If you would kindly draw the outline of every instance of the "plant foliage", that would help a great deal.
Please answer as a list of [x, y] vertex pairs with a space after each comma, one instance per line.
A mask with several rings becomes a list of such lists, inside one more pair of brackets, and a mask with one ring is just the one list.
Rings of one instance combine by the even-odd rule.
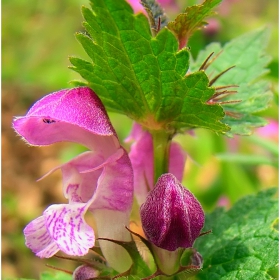
[[242, 279], [246, 280], [255, 279], [273, 279], [271, 274], [278, 266], [278, 247], [279, 243], [278, 230], [278, 201], [275, 196], [277, 189], [269, 189], [269, 190], [261, 192], [254, 196], [248, 196], [242, 199], [233, 206], [229, 211], [225, 211], [221, 208], [217, 209], [211, 214], [206, 217], [205, 230], [212, 229], [212, 233], [197, 240], [195, 246], [203, 256], [204, 260], [203, 270], [198, 275], [198, 279], [219, 279], [223, 280], [236, 279]]
[[247, 135], [252, 133], [252, 128], [266, 125], [266, 121], [262, 118], [254, 114], [267, 108], [272, 98], [269, 82], [260, 79], [264, 74], [268, 72], [266, 68], [271, 58], [265, 54], [265, 49], [268, 43], [269, 33], [268, 29], [260, 29], [243, 35], [234, 39], [222, 47], [220, 43], [213, 43], [207, 46], [206, 49], [200, 52], [196, 61], [191, 66], [192, 71], [196, 71], [207, 57], [213, 52], [217, 57], [211, 62], [206, 70], [207, 75], [215, 76], [231, 66], [236, 66], [220, 77], [214, 84], [218, 86], [233, 85], [238, 86], [236, 94], [229, 95], [225, 100], [228, 101], [241, 100], [237, 103], [226, 103], [222, 105], [225, 111], [231, 112], [237, 116], [236, 118], [229, 116], [225, 116], [223, 122], [232, 128], [227, 134], [231, 136], [235, 134]]
[[209, 86], [209, 81], [204, 71], [187, 74], [189, 66], [189, 52], [186, 47], [178, 51], [178, 41], [170, 29], [164, 28], [154, 37], [151, 32], [148, 20], [144, 14], [134, 15], [130, 6], [123, 0], [118, 1], [108, 0], [101, 1], [91, 0], [92, 10], [84, 7], [83, 12], [85, 20], [84, 26], [87, 32], [86, 34], [81, 33], [77, 34], [77, 38], [91, 59], [91, 62], [73, 57], [69, 59], [73, 65], [72, 69], [80, 73], [87, 83], [99, 96], [108, 109], [127, 115], [150, 130], [164, 129], [173, 132], [180, 129], [202, 127], [210, 129], [219, 133], [225, 133], [230, 128], [220, 121], [225, 116], [221, 105], [210, 105], [206, 103], [214, 93], [215, 89]]

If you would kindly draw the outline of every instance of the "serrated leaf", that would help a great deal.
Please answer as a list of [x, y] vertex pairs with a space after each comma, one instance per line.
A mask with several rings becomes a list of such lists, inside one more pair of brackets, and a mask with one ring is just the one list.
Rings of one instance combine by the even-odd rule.
[[206, 70], [207, 75], [213, 77], [230, 67], [235, 65], [235, 67], [223, 75], [215, 82], [215, 86], [233, 85], [237, 85], [238, 94], [233, 94], [222, 100], [224, 101], [241, 100], [239, 103], [223, 104], [224, 110], [241, 116], [234, 118], [228, 115], [222, 121], [232, 128], [226, 135], [231, 136], [234, 134], [248, 135], [252, 133], [252, 128], [263, 126], [267, 123], [263, 118], [252, 115], [255, 113], [263, 110], [267, 108], [272, 97], [270, 90], [270, 86], [268, 82], [264, 80], [259, 80], [267, 71], [266, 67], [270, 59], [264, 52], [268, 42], [269, 33], [267, 29], [262, 29], [248, 33], [237, 38], [228, 43], [223, 47], [217, 43], [210, 44], [204, 51], [201, 51], [196, 61], [191, 66], [192, 71], [196, 71], [202, 64], [205, 59], [213, 52], [218, 56], [210, 65]]
[[236, 280], [274, 279], [268, 274], [278, 266], [278, 245], [279, 241], [278, 234], [278, 228], [274, 226], [278, 219], [278, 201], [275, 197], [277, 189], [270, 189], [254, 195], [243, 198], [238, 202], [227, 212], [220, 208], [214, 211], [213, 213], [206, 216], [205, 230], [212, 229], [212, 234], [198, 238], [195, 244], [196, 249], [200, 252], [204, 260], [203, 270], [197, 275], [198, 279], [207, 280], [214, 279], [229, 280], [238, 279]]
[[135, 15], [129, 5], [123, 0], [116, 1], [112, 0], [91, 0], [92, 10], [84, 7], [83, 14], [86, 21], [84, 25], [88, 34], [77, 34], [77, 38], [93, 62], [88, 62], [78, 58], [70, 58], [74, 70], [81, 74], [88, 84], [100, 97], [107, 109], [127, 115], [150, 130], [156, 130], [163, 129], [172, 131], [184, 128], [202, 127], [210, 129], [219, 133], [224, 133], [230, 129], [220, 121], [224, 115], [222, 107], [218, 105], [209, 105], [205, 102], [214, 94], [214, 89], [209, 87], [209, 80], [202, 70], [186, 76], [189, 64], [189, 51], [185, 48], [178, 51], [178, 41], [170, 30], [164, 28], [153, 38], [147, 18], [142, 14]]
[[200, 5], [194, 5], [196, 6], [187, 7], [184, 13], [178, 15], [174, 21], [168, 23], [168, 28], [173, 31], [177, 38], [180, 43], [180, 48], [184, 47], [190, 36], [198, 29], [206, 25], [205, 18], [209, 16], [213, 13], [212, 10], [214, 7], [221, 3], [222, 0], [206, 0]]

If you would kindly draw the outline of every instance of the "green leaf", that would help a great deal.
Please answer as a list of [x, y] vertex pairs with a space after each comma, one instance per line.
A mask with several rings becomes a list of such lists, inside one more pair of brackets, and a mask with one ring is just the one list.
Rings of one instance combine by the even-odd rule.
[[229, 136], [236, 134], [247, 135], [251, 134], [254, 127], [264, 126], [266, 122], [263, 118], [252, 115], [267, 108], [272, 97], [270, 90], [270, 86], [268, 82], [264, 80], [260, 80], [261, 76], [267, 73], [266, 67], [270, 59], [264, 52], [268, 42], [269, 33], [267, 29], [260, 29], [241, 36], [228, 43], [223, 47], [218, 43], [213, 43], [207, 46], [205, 50], [200, 52], [196, 61], [191, 66], [191, 71], [196, 71], [210, 54], [214, 51], [214, 56], [217, 55], [216, 59], [212, 61], [206, 71], [207, 75], [213, 77], [232, 66], [236, 66], [223, 75], [215, 82], [215, 86], [236, 85], [238, 93], [230, 95], [221, 101], [226, 101], [241, 100], [241, 102], [228, 104], [223, 104], [222, 106], [226, 112], [230, 112], [238, 116], [234, 118], [228, 115], [222, 121], [232, 128], [227, 134]]
[[176, 17], [174, 21], [168, 23], [168, 28], [174, 32], [179, 41], [180, 47], [184, 47], [190, 36], [198, 29], [208, 24], [203, 20], [207, 17], [213, 14], [212, 10], [214, 7], [222, 2], [222, 0], [206, 0], [200, 5], [196, 5], [189, 7], [187, 7], [184, 13], [180, 14]]
[[212, 234], [200, 237], [195, 243], [195, 247], [202, 254], [204, 261], [203, 270], [197, 275], [198, 279], [214, 279], [229, 280], [242, 279], [246, 280], [265, 279], [274, 279], [270, 276], [270, 272], [278, 268], [278, 263], [278, 214], [278, 201], [275, 196], [277, 189], [273, 188], [259, 193], [253, 196], [248, 196], [242, 199], [238, 202], [227, 212], [220, 208], [216, 209], [212, 214], [207, 215], [204, 230], [212, 229]]
[[108, 110], [124, 114], [151, 130], [165, 129], [171, 131], [188, 128], [202, 127], [207, 128], [219, 133], [224, 133], [230, 129], [220, 121], [225, 116], [221, 105], [209, 105], [205, 103], [214, 93], [214, 88], [209, 87], [209, 80], [203, 71], [186, 75], [189, 65], [189, 53], [187, 49], [178, 50], [178, 41], [170, 30], [164, 28], [153, 38], [148, 20], [142, 13], [134, 15], [130, 6], [123, 0], [91, 0], [92, 10], [84, 7], [82, 10], [85, 21], [84, 26], [88, 34], [77, 34], [77, 38], [93, 62], [72, 57], [70, 60], [73, 65], [72, 69], [76, 71], [87, 81], [89, 86], [97, 93]]

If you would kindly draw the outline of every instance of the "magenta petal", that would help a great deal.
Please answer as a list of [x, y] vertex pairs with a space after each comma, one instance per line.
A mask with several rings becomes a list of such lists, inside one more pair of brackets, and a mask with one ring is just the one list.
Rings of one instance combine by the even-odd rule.
[[17, 117], [13, 122], [13, 126], [17, 133], [21, 135], [27, 142], [33, 145], [48, 145], [56, 142], [65, 141], [78, 142], [88, 147], [92, 150], [96, 149], [105, 141], [110, 141], [111, 146], [119, 147], [117, 137], [103, 105], [98, 97], [90, 88], [84, 87], [81, 87], [68, 90], [62, 90], [48, 95], [35, 103], [24, 117]]
[[267, 138], [277, 139], [277, 138], [279, 135], [279, 125], [278, 121], [271, 119], [270, 118], [268, 125], [256, 129], [256, 134], [262, 137]]
[[[64, 193], [65, 197], [69, 199], [69, 203], [76, 202], [88, 202], [93, 196], [97, 186], [98, 179], [102, 172], [102, 167], [100, 167], [104, 162], [104, 158], [102, 154], [98, 152], [95, 153], [90, 151], [88, 152], [84, 152], [65, 164], [61, 166], [63, 178]], [[89, 170], [93, 170], [93, 172], [83, 173]]]
[[[103, 165], [102, 164], [106, 163], [102, 154], [98, 152], [87, 151], [77, 156], [71, 160], [66, 163], [56, 167], [51, 170], [39, 179], [41, 180], [50, 174], [59, 169], [61, 169], [63, 178], [63, 184], [64, 196], [69, 199], [69, 203], [82, 202], [86, 203], [91, 199], [97, 186], [98, 179], [102, 172]], [[91, 173], [87, 171], [92, 170]]]
[[153, 163], [153, 149], [152, 138], [151, 134], [147, 131], [142, 130], [141, 126], [137, 123], [133, 125], [133, 126], [131, 135], [126, 139], [130, 141], [130, 140], [134, 139], [135, 141], [131, 147], [129, 155], [130, 160], [133, 167], [134, 179], [134, 187], [135, 195], [139, 205], [141, 205], [145, 200], [148, 193], [153, 187], [153, 170], [154, 172]]
[[95, 134], [100, 135], [107, 136], [115, 134], [115, 132], [110, 122], [104, 106], [98, 96], [88, 87], [77, 87], [79, 88], [67, 89], [52, 93], [42, 98], [32, 106], [26, 116], [49, 116], [50, 119], [54, 118], [59, 121], [63, 121], [69, 123], [79, 126]]
[[105, 165], [101, 174], [98, 180], [97, 187], [95, 194], [90, 207], [89, 210], [100, 209], [107, 209], [119, 211], [126, 212], [130, 211], [132, 205], [133, 199], [133, 172], [131, 164], [128, 156], [126, 152], [123, 148], [118, 149], [123, 153], [117, 160], [113, 160]]
[[170, 147], [169, 169], [169, 172], [175, 176], [181, 183], [183, 178], [184, 173], [184, 169], [187, 155], [179, 143], [173, 142]]
[[157, 246], [166, 250], [173, 251], [180, 247], [188, 248], [192, 246], [196, 238], [199, 236], [204, 224], [204, 213], [200, 204], [190, 191], [183, 187], [173, 174], [168, 173], [161, 176], [154, 188], [149, 194], [145, 203], [141, 206], [140, 211], [143, 229], [148, 239]]
[[[84, 256], [94, 244], [95, 238], [93, 229], [85, 222], [84, 217], [87, 210], [94, 212], [99, 218], [103, 212], [109, 213], [105, 219], [100, 219], [97, 227], [99, 231], [109, 226], [108, 238], [110, 238], [112, 222], [116, 223], [113, 227], [113, 235], [119, 240], [130, 241], [130, 235], [123, 226], [128, 224], [133, 198], [133, 173], [131, 164], [127, 153], [120, 145], [115, 132], [111, 124], [104, 108], [99, 99], [91, 89], [82, 87], [69, 90], [64, 90], [48, 95], [37, 102], [29, 111], [25, 117], [16, 118], [13, 123], [14, 129], [31, 145], [47, 145], [61, 141], [68, 141], [80, 143], [91, 149], [64, 164], [51, 170], [48, 174], [60, 168], [63, 175], [64, 194], [69, 200], [69, 205], [52, 205], [45, 211], [43, 216], [29, 224], [25, 231], [27, 244], [39, 257], [50, 257], [60, 249], [68, 255]], [[118, 217], [117, 221], [111, 216]], [[113, 261], [108, 259], [109, 264]], [[112, 220], [107, 219], [109, 215]], [[119, 263], [123, 262], [122, 258]]]
[[62, 169], [64, 190], [65, 197], [69, 199], [69, 203], [81, 202], [90, 203], [90, 210], [97, 209], [108, 209], [120, 211], [129, 211], [131, 207], [133, 199], [133, 172], [131, 164], [126, 151], [121, 147], [113, 154], [104, 160], [101, 154], [96, 154], [92, 152], [86, 152], [78, 156], [60, 167]]
[[95, 242], [95, 237], [93, 229], [85, 222], [84, 217], [85, 212], [87, 211], [88, 205], [83, 203], [75, 203], [77, 204], [65, 205], [53, 205], [44, 211], [45, 224], [51, 237], [60, 249], [64, 252], [69, 255], [82, 256], [88, 253], [89, 248], [93, 247]]
[[146, 15], [147, 15], [147, 13], [143, 6], [141, 5], [140, 0], [128, 0], [126, 1], [130, 4], [133, 9], [134, 13], [142, 13]]
[[26, 246], [32, 250], [37, 256], [43, 258], [47, 258], [51, 257], [59, 251], [59, 247], [58, 246], [53, 240], [46, 228], [45, 224], [45, 220], [43, 216], [41, 216], [31, 222], [25, 227], [24, 232], [25, 237], [26, 241]]

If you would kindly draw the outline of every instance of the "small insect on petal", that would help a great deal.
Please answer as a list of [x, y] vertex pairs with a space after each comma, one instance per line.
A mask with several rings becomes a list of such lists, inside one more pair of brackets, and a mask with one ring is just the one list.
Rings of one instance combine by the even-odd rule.
[[43, 119], [43, 122], [49, 124], [54, 123], [57, 121], [50, 119], [45, 119], [47, 118]]

